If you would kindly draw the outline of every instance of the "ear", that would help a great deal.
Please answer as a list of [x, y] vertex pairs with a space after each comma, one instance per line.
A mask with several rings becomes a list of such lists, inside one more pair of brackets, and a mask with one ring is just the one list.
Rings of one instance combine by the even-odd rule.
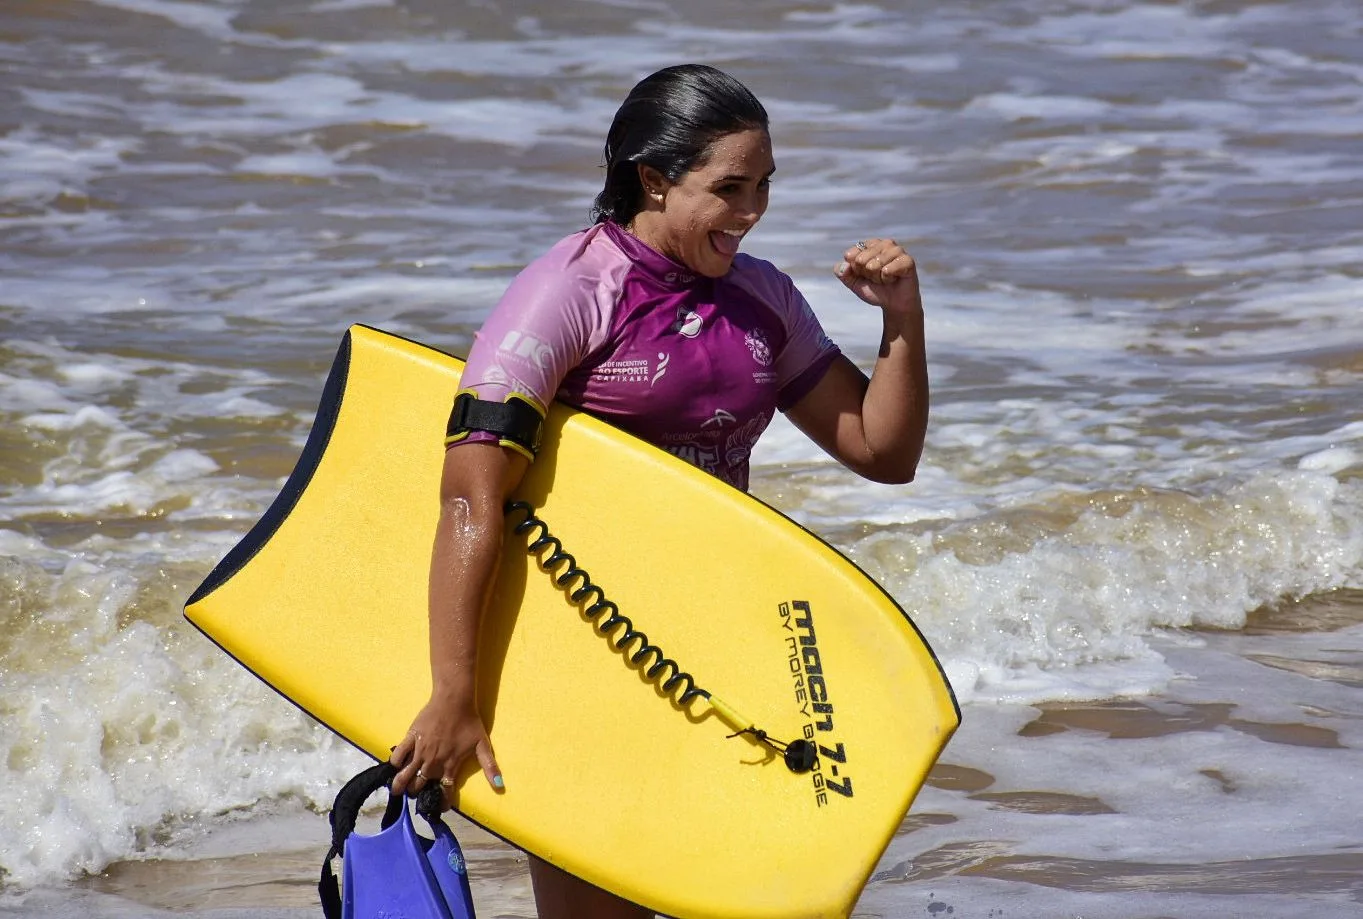
[[645, 197], [651, 201], [661, 204], [668, 189], [672, 183], [659, 171], [653, 167], [643, 164], [638, 164], [638, 170], [640, 181]]

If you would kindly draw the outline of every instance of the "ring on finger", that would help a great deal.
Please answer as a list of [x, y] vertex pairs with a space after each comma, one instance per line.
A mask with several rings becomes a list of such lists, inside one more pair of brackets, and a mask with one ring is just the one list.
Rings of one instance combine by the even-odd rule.
[[441, 786], [446, 788], [451, 787], [456, 783], [452, 778], [448, 777], [442, 777], [439, 781]]
[[859, 250], [864, 251], [867, 249], [867, 245], [865, 241], [858, 241], [856, 244], [856, 248]]
[[423, 780], [428, 779], [419, 768], [416, 773], [416, 777]]

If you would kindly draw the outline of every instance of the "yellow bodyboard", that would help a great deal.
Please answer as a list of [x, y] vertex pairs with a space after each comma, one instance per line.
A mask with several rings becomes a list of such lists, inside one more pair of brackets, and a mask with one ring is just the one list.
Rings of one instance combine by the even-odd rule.
[[[959, 719], [959, 709], [937, 661], [905, 613], [853, 563], [778, 512], [670, 455], [579, 411], [555, 404], [546, 421], [543, 448], [516, 495], [543, 525], [508, 526], [500, 577], [480, 635], [480, 703], [507, 785], [493, 793], [469, 760], [456, 793], [458, 811], [498, 836], [629, 900], [675, 917], [846, 917]], [[444, 454], [442, 435], [463, 364], [447, 354], [362, 325], [346, 333], [303, 456], [276, 502], [188, 600], [185, 616], [233, 657], [312, 716], [376, 758], [385, 758], [429, 695], [426, 584]], [[820, 752], [811, 770], [797, 774], [771, 747], [731, 726], [703, 696], [680, 701], [692, 685], [666, 666], [649, 679], [657, 654], [632, 662], [645, 639], [711, 694], [782, 743], [805, 738]], [[557, 585], [567, 566], [578, 567], [645, 637], [620, 650], [599, 629], [609, 614], [588, 609], [601, 595], [571, 599], [582, 579]], [[547, 529], [573, 559], [553, 561], [553, 546], [527, 549]]]

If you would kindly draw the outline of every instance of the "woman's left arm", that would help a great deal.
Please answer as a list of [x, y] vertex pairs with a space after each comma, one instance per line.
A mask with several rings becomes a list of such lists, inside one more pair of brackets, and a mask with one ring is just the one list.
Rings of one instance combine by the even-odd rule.
[[848, 468], [873, 481], [897, 484], [912, 481], [923, 449], [928, 416], [928, 386], [921, 297], [914, 259], [892, 239], [869, 239], [846, 251], [834, 274], [863, 301], [882, 310], [883, 330], [878, 356], [870, 379], [846, 357], [840, 354], [815, 387], [786, 413], [794, 424]]

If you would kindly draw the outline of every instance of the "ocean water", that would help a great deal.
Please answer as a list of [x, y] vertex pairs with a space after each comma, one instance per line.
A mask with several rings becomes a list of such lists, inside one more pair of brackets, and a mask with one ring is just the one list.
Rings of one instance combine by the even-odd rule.
[[1046, 917], [1351, 916], [1363, 905], [1363, 364], [1363, 23], [1354, 4], [1324, 0], [1019, 0], [1003, 3], [584, 0], [4, 0], [0, 23], [0, 915], [155, 915], [145, 898], [96, 883], [120, 866], [299, 845], [276, 827], [314, 818], [363, 759], [255, 681], [181, 620], [183, 599], [268, 505], [304, 443], [326, 369], [347, 324], [364, 321], [459, 353], [517, 269], [587, 219], [610, 115], [637, 78], [679, 60], [713, 62], [746, 81], [771, 111], [777, 168], [769, 213], [744, 246], [792, 274], [845, 352], [872, 360], [878, 320], [830, 276], [841, 250], [863, 236], [894, 235], [919, 259], [926, 305], [934, 414], [919, 479], [907, 488], [870, 485], [843, 471], [778, 420], [755, 453], [753, 491], [847, 552], [899, 600], [935, 648], [964, 707], [964, 723], [865, 892], [857, 916]]

